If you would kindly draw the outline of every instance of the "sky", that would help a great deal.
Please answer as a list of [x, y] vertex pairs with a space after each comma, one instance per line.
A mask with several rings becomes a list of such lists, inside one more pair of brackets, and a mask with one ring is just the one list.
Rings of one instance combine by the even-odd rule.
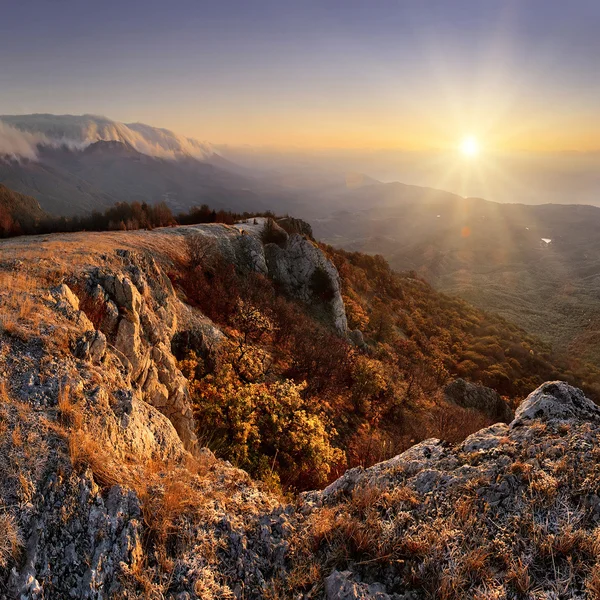
[[0, 0], [0, 114], [43, 113], [99, 114], [124, 122], [144, 122], [218, 144], [304, 148], [387, 149], [422, 151], [455, 147], [465, 135], [474, 135], [487, 150], [501, 152], [587, 152], [600, 149], [600, 34], [600, 2], [593, 0], [369, 0], [181, 0]]

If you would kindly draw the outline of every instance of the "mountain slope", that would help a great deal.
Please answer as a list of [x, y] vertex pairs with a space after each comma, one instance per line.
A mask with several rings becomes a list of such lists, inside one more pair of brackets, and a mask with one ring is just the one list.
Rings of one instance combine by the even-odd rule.
[[449, 446], [434, 439], [423, 442], [391, 460], [365, 470], [353, 470], [321, 492], [304, 494], [303, 513], [308, 515], [307, 523], [295, 537], [292, 550], [294, 568], [284, 589], [291, 595], [299, 590], [319, 592], [329, 600], [344, 598], [393, 599], [462, 598], [596, 598], [598, 591], [598, 523], [600, 519], [597, 496], [600, 410], [579, 391], [558, 381], [542, 385], [521, 404], [511, 425], [499, 424], [477, 432], [458, 445]]
[[[539, 377], [542, 369], [556, 370], [533, 339], [520, 339], [521, 330], [437, 292], [412, 275], [394, 275], [381, 259], [328, 250], [299, 235], [277, 231], [277, 243], [261, 238], [261, 222], [237, 226], [209, 225], [130, 232], [85, 233], [14, 238], [0, 243], [1, 318], [0, 323], [0, 370], [4, 377], [0, 398], [0, 590], [2, 597], [113, 597], [288, 598], [304, 595], [332, 599], [368, 591], [382, 599], [411, 591], [415, 599], [442, 585], [454, 599], [492, 587], [512, 600], [532, 588], [550, 590], [563, 582], [577, 591], [594, 585], [598, 408], [579, 391], [562, 384], [545, 385], [527, 400], [510, 424], [497, 424], [455, 444], [492, 420], [484, 409], [463, 408], [438, 396], [447, 376], [441, 366], [457, 366], [455, 352], [474, 352], [522, 374], [519, 381], [502, 381], [512, 393]], [[331, 482], [326, 489], [290, 498], [295, 489]], [[427, 440], [396, 457], [397, 450], [434, 433], [447, 441]], [[505, 358], [496, 338], [517, 352]], [[353, 328], [359, 325], [364, 333], [346, 330], [340, 308]], [[246, 467], [260, 482], [233, 465]], [[365, 469], [381, 458], [392, 460]]]
[[114, 121], [105, 117], [92, 115], [68, 115], [32, 114], [30, 115], [0, 115], [0, 121], [17, 131], [25, 133], [22, 141], [29, 142], [35, 152], [35, 142], [46, 145], [65, 146], [84, 148], [90, 144], [100, 141], [117, 141], [131, 146], [143, 154], [171, 159], [183, 156], [188, 156], [200, 159], [208, 158], [214, 151], [209, 144], [176, 134], [168, 130], [153, 127], [141, 123], [127, 124]]
[[107, 208], [117, 202], [144, 201], [153, 204], [165, 201], [175, 213], [206, 203], [212, 206], [242, 212], [252, 210], [265, 210], [286, 201], [291, 205], [294, 200], [290, 194], [278, 194], [259, 183], [207, 163], [188, 158], [173, 160], [148, 156], [123, 143], [99, 141], [83, 149], [40, 147], [36, 160], [0, 160], [0, 180], [13, 189], [34, 196], [49, 213], [68, 216]]
[[15, 192], [0, 183], [0, 235], [11, 235], [26, 232], [32, 228], [34, 224], [38, 222], [47, 216], [35, 199]]
[[239, 212], [272, 209], [284, 212], [297, 204], [299, 195], [272, 182], [254, 177], [250, 172], [216, 156], [210, 146], [168, 131], [141, 124], [126, 125], [101, 117], [89, 116], [22, 115], [0, 117], [0, 139], [0, 182], [17, 191], [33, 196], [50, 213], [69, 216], [106, 208], [119, 201], [143, 201], [153, 204], [164, 201], [176, 212], [206, 203], [218, 209], [223, 208]]
[[599, 358], [597, 341], [600, 330], [600, 305], [597, 298], [600, 285], [600, 244], [596, 233], [600, 224], [600, 209], [589, 206], [540, 205], [536, 206], [498, 204], [478, 199], [465, 199], [448, 195], [437, 198], [425, 194], [416, 201], [403, 199], [402, 195], [392, 196], [379, 207], [370, 205], [371, 194], [362, 197], [362, 208], [339, 213], [313, 223], [315, 234], [335, 245], [348, 249], [384, 255], [397, 270], [413, 269], [439, 289], [449, 293], [458, 294], [483, 309], [496, 312], [552, 343], [557, 351], [574, 352], [595, 361]]

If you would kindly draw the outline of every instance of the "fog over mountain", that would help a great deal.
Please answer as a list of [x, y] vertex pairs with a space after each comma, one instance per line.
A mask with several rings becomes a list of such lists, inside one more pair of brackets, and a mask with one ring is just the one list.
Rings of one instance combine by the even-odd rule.
[[16, 158], [22, 158], [35, 159], [37, 155], [37, 145], [46, 139], [42, 136], [32, 134], [28, 132], [21, 131], [5, 123], [0, 120], [0, 156], [6, 156]]
[[31, 115], [0, 115], [0, 153], [29, 158], [37, 156], [37, 145], [64, 146], [75, 148], [82, 148], [99, 141], [116, 141], [128, 144], [141, 153], [152, 156], [164, 158], [192, 157], [204, 160], [214, 153], [210, 144], [180, 135], [165, 129], [157, 128], [140, 123], [124, 124], [102, 116], [88, 115], [70, 115], [33, 114]]

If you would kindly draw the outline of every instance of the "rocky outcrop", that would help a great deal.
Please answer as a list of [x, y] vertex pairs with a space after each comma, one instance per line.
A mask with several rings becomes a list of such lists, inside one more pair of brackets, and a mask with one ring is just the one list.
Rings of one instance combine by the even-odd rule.
[[511, 421], [513, 417], [513, 412], [508, 405], [496, 391], [487, 387], [469, 382], [459, 378], [446, 385], [444, 392], [446, 399], [465, 408], [471, 408], [479, 411], [493, 419], [507, 423]]
[[[431, 438], [390, 460], [367, 469], [353, 469], [322, 491], [304, 494], [302, 512], [317, 523], [327, 515], [348, 530], [344, 560], [324, 581], [328, 598], [435, 598], [440, 589], [453, 589], [453, 597], [510, 598], [528, 597], [553, 598], [558, 585], [564, 585], [564, 598], [584, 598], [595, 583], [594, 569], [587, 553], [594, 545], [600, 521], [600, 499], [598, 495], [597, 450], [600, 439], [600, 409], [579, 390], [559, 381], [543, 384], [523, 401], [510, 425], [500, 423], [477, 432], [455, 447]], [[321, 552], [321, 559], [331, 566], [337, 541], [344, 530], [333, 527]], [[564, 569], [569, 570], [569, 580], [561, 584]], [[471, 560], [477, 555], [483, 559], [477, 568]], [[577, 538], [578, 544], [562, 543]]]
[[268, 274], [264, 251], [259, 232], [259, 224], [255, 227], [246, 224], [245, 228], [225, 225], [198, 225], [178, 228], [175, 233], [185, 238], [192, 236], [201, 236], [212, 245], [211, 251], [219, 255], [228, 262], [235, 265], [237, 270], [242, 273], [253, 271], [264, 275]]
[[[26, 543], [22, 568], [13, 570], [9, 582], [9, 589], [16, 598], [76, 597], [83, 599], [110, 597], [119, 593], [122, 589], [121, 579], [124, 574], [124, 567], [135, 570], [143, 559], [142, 537], [143, 531], [140, 503], [134, 492], [114, 485], [104, 498], [92, 475], [81, 477], [72, 476], [65, 486], [55, 474], [50, 476], [43, 491], [43, 505], [31, 522], [31, 534]], [[65, 509], [70, 511], [65, 520]]]
[[[215, 458], [209, 450], [195, 448], [186, 382], [177, 367], [171, 344], [176, 334], [194, 336], [198, 346], [217, 344], [222, 334], [205, 318], [181, 303], [165, 275], [165, 267], [146, 251], [104, 251], [75, 267], [67, 282], [50, 289], [31, 285], [30, 297], [35, 309], [37, 332], [12, 336], [0, 331], [0, 599], [85, 598], [104, 599], [142, 596], [185, 598], [263, 598], [270, 581], [284, 571], [293, 511], [276, 496], [261, 489], [243, 472]], [[163, 534], [175, 559], [156, 560], [155, 549]], [[196, 453], [187, 453], [182, 442]]]
[[177, 329], [177, 307], [178, 301], [170, 281], [151, 256], [128, 251], [117, 250], [118, 254], [124, 263], [122, 271], [118, 272], [104, 268], [94, 268], [87, 274], [84, 292], [88, 309], [97, 322], [98, 332], [84, 337], [77, 344], [75, 351], [77, 355], [98, 360], [107, 338], [120, 359], [133, 388], [141, 393], [141, 398], [168, 417], [187, 448], [192, 450], [196, 442], [195, 429], [186, 380], [178, 368], [171, 350], [171, 341]]
[[[282, 235], [277, 243], [265, 243], [262, 250], [267, 273], [287, 294], [312, 306], [330, 322], [338, 333], [344, 335], [348, 334], [347, 318], [341, 292], [341, 284], [339, 274], [335, 266], [318, 246], [310, 237], [297, 233], [287, 234], [278, 224], [272, 224]], [[268, 220], [264, 218], [256, 218], [236, 226], [249, 237], [260, 242]], [[302, 231], [307, 229], [293, 220], [286, 224], [292, 228], [296, 227]]]
[[[78, 323], [81, 333], [72, 348], [76, 357], [99, 365], [109, 348], [118, 357], [134, 390], [140, 393], [140, 398], [168, 417], [187, 448], [192, 450], [196, 443], [195, 430], [186, 381], [178, 368], [172, 351], [175, 340], [187, 336], [202, 340], [201, 346], [213, 350], [223, 336], [206, 318], [193, 317], [195, 332], [177, 321], [181, 316], [189, 313], [177, 297], [163, 266], [159, 266], [151, 253], [124, 249], [115, 251], [121, 263], [117, 268], [108, 265], [91, 268], [85, 274], [79, 297], [64, 283], [52, 292], [59, 311]], [[283, 248], [273, 243], [263, 246], [260, 236], [265, 220], [260, 218], [257, 222], [233, 228], [225, 225], [184, 227], [173, 230], [173, 235], [186, 237], [201, 236], [208, 246], [207, 250], [234, 264], [238, 272], [256, 272], [273, 278], [290, 295], [317, 308], [339, 333], [347, 334], [347, 323], [337, 269], [313, 242], [298, 234], [287, 235]]]
[[277, 219], [277, 224], [289, 233], [297, 233], [306, 237], [312, 240], [314, 239], [312, 227], [309, 223], [301, 219], [288, 216]]
[[344, 304], [342, 299], [340, 279], [336, 268], [315, 243], [297, 234], [292, 234], [283, 247], [276, 244], [267, 244], [264, 249], [270, 277], [284, 288], [286, 293], [307, 303], [322, 303], [325, 307], [336, 330], [344, 335], [347, 331], [347, 322]]

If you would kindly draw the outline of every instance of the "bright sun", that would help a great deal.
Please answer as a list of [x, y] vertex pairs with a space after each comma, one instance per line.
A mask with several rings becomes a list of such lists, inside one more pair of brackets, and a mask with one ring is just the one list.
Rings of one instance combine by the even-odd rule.
[[473, 136], [466, 136], [462, 141], [459, 147], [461, 152], [467, 157], [474, 157], [479, 154], [480, 148], [478, 140]]

